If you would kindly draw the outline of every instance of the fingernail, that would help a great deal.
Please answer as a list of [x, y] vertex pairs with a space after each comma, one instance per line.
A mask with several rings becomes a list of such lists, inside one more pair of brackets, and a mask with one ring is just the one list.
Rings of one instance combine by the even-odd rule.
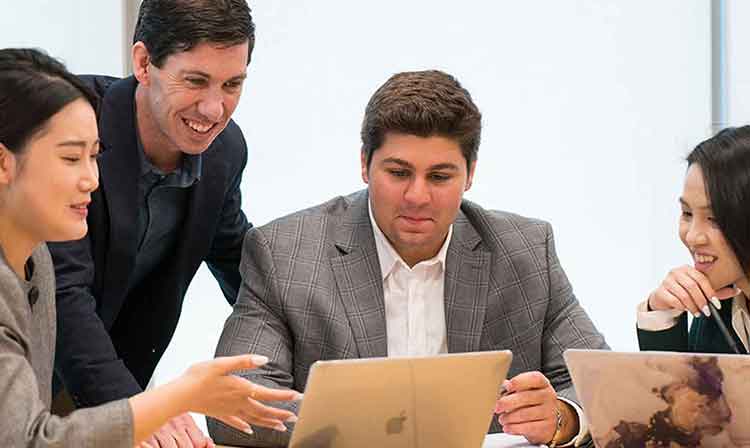
[[708, 305], [704, 305], [701, 310], [702, 310], [703, 314], [708, 317], [710, 316], [710, 310]]
[[250, 435], [254, 434], [254, 431], [253, 431], [251, 426], [249, 426], [244, 429], [244, 432]]
[[721, 309], [721, 302], [718, 298], [714, 296], [710, 300], [713, 305], [719, 310]]
[[274, 425], [274, 429], [280, 432], [286, 432], [287, 430], [286, 426], [282, 423], [280, 423], [275, 426]]
[[269, 360], [269, 358], [265, 356], [261, 355], [251, 355], [251, 359], [253, 363], [257, 366], [261, 366], [266, 364]]
[[735, 295], [739, 295], [743, 293], [743, 292], [739, 287], [735, 287]]
[[303, 400], [304, 396], [305, 395], [301, 393], [297, 393], [292, 399], [294, 401], [299, 401]]
[[289, 417], [284, 421], [290, 423], [295, 423], [298, 421], [298, 417], [295, 415], [293, 415]]
[[701, 315], [701, 313], [700, 312], [696, 312], [693, 314], [695, 318], [699, 318]]

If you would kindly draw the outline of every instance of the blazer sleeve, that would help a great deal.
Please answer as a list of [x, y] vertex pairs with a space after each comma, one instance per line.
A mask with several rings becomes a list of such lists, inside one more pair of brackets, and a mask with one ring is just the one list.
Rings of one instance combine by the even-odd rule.
[[239, 269], [243, 240], [248, 229], [252, 227], [241, 208], [241, 191], [240, 186], [243, 172], [247, 162], [247, 150], [245, 141], [242, 134], [238, 131], [243, 156], [239, 168], [232, 179], [231, 183], [223, 202], [220, 220], [209, 251], [206, 261], [208, 267], [217, 280], [226, 299], [230, 305], [234, 304], [237, 296], [241, 281]]
[[[277, 274], [269, 242], [258, 228], [252, 228], [244, 239], [241, 267], [242, 279], [239, 295], [230, 316], [226, 322], [216, 352], [216, 356], [230, 356], [251, 353], [269, 357], [269, 363], [261, 368], [241, 372], [240, 375], [257, 384], [276, 389], [291, 389], [294, 383], [293, 374], [293, 340], [284, 317], [284, 305], [276, 280]], [[254, 434], [250, 435], [243, 433], [216, 420], [207, 418], [209, 433], [216, 443], [237, 446], [252, 446], [263, 447], [286, 446], [289, 442], [291, 434], [254, 426]], [[298, 414], [298, 402], [272, 402], [268, 405], [286, 409]]]
[[28, 339], [24, 337], [23, 332], [11, 317], [12, 313], [7, 307], [8, 302], [0, 296], [0, 396], [0, 447], [97, 447], [129, 448], [133, 446], [133, 422], [131, 409], [127, 400], [121, 400], [97, 407], [79, 410], [64, 418], [52, 415], [40, 398], [40, 394], [50, 392], [40, 390], [40, 385], [30, 363], [26, 357], [29, 349]]
[[89, 239], [87, 237], [77, 241], [47, 244], [54, 260], [56, 280], [57, 340], [55, 363], [55, 370], [78, 407], [93, 406], [118, 399], [130, 397], [143, 390], [124, 363], [118, 356], [106, 327], [97, 312], [97, 303], [91, 289], [94, 279], [94, 267]]
[[668, 351], [685, 352], [690, 351], [688, 343], [688, 328], [687, 313], [682, 313], [678, 319], [676, 324], [670, 328], [658, 331], [650, 331], [636, 328], [640, 351]]
[[567, 349], [609, 349], [602, 335], [596, 328], [587, 314], [576, 299], [569, 281], [561, 266], [556, 253], [552, 229], [550, 225], [546, 224], [547, 264], [550, 300], [546, 313], [542, 338], [543, 372], [550, 381], [559, 395], [575, 403], [579, 403], [570, 376], [563, 358], [563, 352]]

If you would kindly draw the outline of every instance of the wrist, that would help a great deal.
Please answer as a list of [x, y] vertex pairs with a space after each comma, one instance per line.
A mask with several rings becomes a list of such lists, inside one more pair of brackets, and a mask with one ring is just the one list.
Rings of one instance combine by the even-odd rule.
[[193, 380], [183, 375], [163, 386], [165, 393], [169, 398], [170, 405], [175, 416], [190, 412], [199, 412], [198, 406], [196, 406], [196, 397], [200, 396]]
[[551, 439], [547, 444], [548, 446], [553, 447], [564, 445], [569, 443], [578, 434], [580, 427], [578, 420], [578, 413], [567, 403], [558, 399], [556, 405], [556, 426], [555, 431]]

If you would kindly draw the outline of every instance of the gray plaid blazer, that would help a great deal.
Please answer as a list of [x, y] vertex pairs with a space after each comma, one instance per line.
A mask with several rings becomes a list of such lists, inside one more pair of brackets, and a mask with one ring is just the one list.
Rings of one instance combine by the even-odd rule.
[[[261, 369], [241, 373], [253, 382], [277, 388], [291, 388], [303, 392], [312, 363], [319, 360], [388, 356], [382, 279], [368, 208], [368, 196], [365, 190], [290, 215], [249, 231], [245, 239], [240, 270], [243, 280], [236, 304], [224, 327], [217, 350], [217, 356], [253, 353], [269, 356], [271, 362]], [[576, 299], [556, 256], [551, 228], [548, 223], [504, 212], [486, 210], [465, 199], [454, 224], [453, 236], [448, 249], [445, 271], [445, 311], [449, 352], [459, 352], [510, 349], [514, 355], [509, 377], [525, 371], [539, 370], [547, 376], [560, 396], [577, 401], [562, 354], [568, 348], [604, 349], [606, 343]], [[288, 444], [289, 434], [259, 428], [251, 437], [209, 418], [209, 431], [216, 442], [234, 445], [275, 446]], [[499, 424], [494, 419], [489, 432], [501, 431]], [[274, 403], [296, 411], [296, 405]]]

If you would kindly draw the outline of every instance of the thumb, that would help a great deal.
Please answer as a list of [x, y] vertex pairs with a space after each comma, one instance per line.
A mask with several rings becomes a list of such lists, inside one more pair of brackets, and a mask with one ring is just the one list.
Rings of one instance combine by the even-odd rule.
[[260, 355], [248, 354], [250, 355], [243, 355], [227, 357], [218, 357], [213, 361], [215, 368], [217, 368], [221, 374], [228, 374], [236, 371], [256, 368], [264, 365], [269, 361], [268, 357]]
[[733, 287], [725, 287], [720, 289], [715, 292], [715, 296], [720, 300], [724, 300], [732, 298], [738, 295], [742, 292], [739, 288]]

